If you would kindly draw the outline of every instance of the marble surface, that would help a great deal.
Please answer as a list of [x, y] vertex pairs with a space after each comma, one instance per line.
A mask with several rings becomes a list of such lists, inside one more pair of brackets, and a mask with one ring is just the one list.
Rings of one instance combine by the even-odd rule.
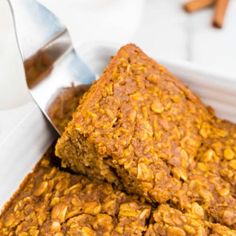
[[[156, 58], [161, 58], [178, 62], [187, 61], [220, 75], [231, 78], [236, 81], [236, 13], [236, 0], [230, 0], [230, 4], [225, 21], [225, 27], [221, 30], [215, 29], [211, 27], [211, 18], [213, 13], [211, 9], [207, 9], [200, 12], [189, 15], [184, 12], [181, 7], [184, 0], [121, 0], [117, 1], [107, 0], [60, 0], [60, 4], [57, 0], [40, 0], [59, 16], [69, 29], [75, 46], [78, 48], [89, 47], [90, 43], [99, 42], [111, 44], [122, 45], [128, 42], [134, 42]], [[27, 91], [24, 79], [24, 75], [20, 57], [17, 47], [9, 8], [6, 1], [0, 0], [0, 48], [0, 143], [8, 134], [10, 130], [14, 130], [15, 127], [26, 113], [33, 110], [32, 100]]]
[[236, 0], [230, 0], [229, 8], [225, 20], [225, 27], [222, 29], [216, 29], [211, 26], [211, 22], [213, 13], [212, 9], [206, 9], [192, 14], [188, 14], [183, 11], [181, 6], [184, 0], [149, 0], [144, 3], [142, 18], [139, 28], [133, 38], [138, 44], [152, 53], [168, 58], [179, 60], [186, 60], [199, 65], [217, 73], [228, 76], [233, 76], [236, 80]]

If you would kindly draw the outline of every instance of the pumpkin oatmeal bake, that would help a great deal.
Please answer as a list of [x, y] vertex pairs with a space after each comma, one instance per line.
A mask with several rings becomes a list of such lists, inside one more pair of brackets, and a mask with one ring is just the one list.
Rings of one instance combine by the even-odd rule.
[[228, 227], [210, 222], [205, 219], [203, 208], [198, 203], [193, 204], [191, 210], [187, 213], [176, 209], [167, 204], [161, 204], [157, 208], [146, 203], [138, 197], [130, 196], [123, 192], [118, 190], [110, 184], [88, 179], [87, 177], [74, 174], [60, 168], [58, 163], [55, 163], [55, 158], [53, 154], [53, 148], [51, 148], [38, 164], [33, 172], [27, 178], [19, 190], [8, 204], [0, 217], [0, 236], [11, 236], [15, 235], [24, 236], [113, 236], [136, 236], [140, 235], [151, 236], [196, 236], [194, 235], [205, 236], [207, 235], [216, 236], [222, 235], [227, 236], [235, 236], [236, 232]]
[[165, 204], [161, 204], [156, 210], [154, 210], [151, 216], [151, 223], [147, 226], [148, 228], [146, 232], [145, 231], [145, 236], [156, 236], [154, 235], [161, 236], [208, 236], [206, 235], [213, 236], [236, 236], [236, 230], [231, 230], [225, 226], [207, 221], [204, 221], [204, 217], [203, 210], [198, 204], [194, 204], [191, 212], [185, 213], [180, 211]]
[[28, 176], [20, 190], [16, 194], [6, 208], [0, 217], [0, 236], [11, 236], [15, 235], [24, 236], [60, 236], [67, 235], [71, 236], [120, 235], [143, 235], [146, 229], [146, 221], [150, 214], [151, 206], [139, 201], [137, 197], [128, 195], [120, 191], [116, 190], [109, 184], [92, 181], [85, 177], [73, 174], [62, 170], [50, 161], [55, 158], [51, 149], [39, 163], [32, 174]]
[[83, 98], [72, 119], [56, 146], [56, 155], [61, 158], [63, 167], [68, 167], [77, 172], [118, 185], [129, 193], [135, 194], [144, 197], [148, 202], [162, 204], [169, 203], [178, 209], [188, 212], [197, 204], [202, 207], [205, 219], [211, 222], [226, 225], [236, 230], [236, 196], [235, 192], [236, 174], [235, 164], [236, 158], [236, 126], [216, 118], [212, 110], [204, 105], [199, 98], [163, 67], [147, 56], [136, 45], [130, 44], [120, 49], [118, 53], [113, 58], [103, 74], [91, 87]]
[[[101, 77], [87, 91], [88, 87], [79, 87], [65, 88], [51, 108], [50, 113], [60, 131], [64, 131], [55, 148], [51, 147], [2, 211], [0, 217], [0, 236], [139, 236], [236, 236], [236, 125], [216, 117], [212, 109], [204, 105], [198, 97], [162, 66], [156, 63], [132, 43], [120, 49], [113, 58]], [[72, 120], [69, 122], [76, 107]]]

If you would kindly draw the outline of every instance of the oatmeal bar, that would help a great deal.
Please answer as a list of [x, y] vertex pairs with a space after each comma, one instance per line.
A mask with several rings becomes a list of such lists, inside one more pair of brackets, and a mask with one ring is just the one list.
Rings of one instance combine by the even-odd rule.
[[198, 149], [202, 142], [204, 130], [204, 124], [211, 118], [206, 108], [194, 94], [164, 68], [144, 54], [139, 48], [131, 44], [120, 49], [116, 56], [112, 59], [109, 65], [99, 80], [94, 83], [81, 102], [66, 130], [57, 144], [56, 153], [63, 161], [63, 166], [69, 167], [75, 171], [79, 172], [115, 183], [121, 181], [128, 191], [143, 195], [149, 200], [160, 202], [165, 202], [170, 199], [181, 186], [181, 175], [191, 169]]
[[[163, 67], [145, 55], [140, 49], [133, 45], [127, 45], [119, 50], [118, 54], [114, 57], [100, 79], [94, 83], [88, 92], [83, 98], [71, 121], [56, 146], [56, 155], [61, 158], [64, 167], [69, 167], [75, 171], [113, 183], [123, 185], [128, 192], [144, 196], [148, 201], [162, 203], [171, 202], [181, 209], [189, 211], [196, 202], [203, 206], [207, 219], [236, 228], [235, 169], [233, 168], [235, 155], [234, 145], [236, 141], [235, 132], [235, 125], [217, 119], [212, 110], [208, 108], [187, 88]], [[219, 167], [225, 163], [221, 152], [218, 157], [217, 168], [211, 171], [208, 160], [202, 161], [209, 153], [205, 153], [211, 140], [223, 144], [227, 144], [223, 155], [231, 155], [232, 160], [227, 160], [226, 168]]]
[[29, 235], [34, 236], [61, 236], [65, 235], [72, 236], [80, 236], [111, 235], [115, 236], [122, 235], [130, 235], [141, 236], [146, 229], [146, 221], [150, 214], [151, 207], [137, 200], [137, 197], [128, 196], [124, 193], [116, 190], [109, 184], [92, 181], [85, 177], [69, 173], [59, 169], [50, 162], [49, 158], [53, 158], [52, 153], [48, 153], [41, 161], [33, 172], [28, 178], [1, 215], [0, 218], [0, 236], [12, 236], [14, 235], [25, 236]]

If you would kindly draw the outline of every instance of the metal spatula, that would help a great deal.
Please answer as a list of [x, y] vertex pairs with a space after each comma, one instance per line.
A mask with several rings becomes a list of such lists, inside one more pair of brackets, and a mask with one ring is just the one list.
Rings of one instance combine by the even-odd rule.
[[77, 54], [74, 49], [67, 29], [58, 19], [55, 15], [39, 3], [34, 0], [8, 0], [12, 11], [13, 19], [14, 17], [15, 28], [18, 44], [22, 58], [25, 71], [27, 85], [31, 94], [35, 101], [51, 123], [60, 134], [59, 129], [50, 115], [51, 106], [60, 95], [62, 89], [66, 87], [82, 85], [83, 84], [90, 84], [95, 78], [95, 76], [91, 70], [84, 63]]

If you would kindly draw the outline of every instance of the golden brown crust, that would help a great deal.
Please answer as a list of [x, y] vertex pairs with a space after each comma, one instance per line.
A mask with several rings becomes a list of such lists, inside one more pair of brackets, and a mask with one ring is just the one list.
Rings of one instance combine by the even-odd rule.
[[128, 196], [124, 193], [114, 189], [110, 184], [100, 183], [96, 181], [92, 181], [85, 177], [72, 174], [61, 170], [51, 163], [50, 159], [54, 158], [51, 152], [44, 157], [19, 191], [17, 196], [12, 200], [0, 217], [0, 236], [23, 235], [31, 235], [35, 236], [40, 235], [44, 236], [47, 235], [59, 236], [64, 235], [72, 236], [77, 235], [85, 236], [100, 235], [141, 235], [146, 229], [146, 220], [150, 214], [151, 207], [146, 204], [139, 201], [137, 197], [132, 196]]
[[55, 160], [53, 153], [52, 147], [32, 172], [19, 190], [18, 193], [5, 210], [0, 217], [0, 236], [11, 236], [15, 235], [26, 236], [62, 236], [66, 235], [71, 236], [136, 236], [140, 235], [151, 236], [192, 236], [199, 235], [204, 236], [208, 235], [213, 236], [232, 236], [236, 235], [236, 231], [232, 230], [225, 226], [213, 223], [205, 219], [204, 210], [199, 204], [195, 203], [188, 212], [181, 211], [172, 207], [167, 204], [160, 205], [151, 211], [151, 206], [134, 196], [130, 196], [114, 188], [109, 184], [102, 183], [95, 180], [92, 181], [85, 177], [69, 173], [59, 169], [51, 160]]
[[72, 236], [96, 236], [109, 235], [114, 236], [123, 235], [132, 236], [143, 235], [150, 236], [159, 235], [164, 236], [207, 235], [218, 236], [216, 235], [232, 236], [236, 234], [236, 231], [232, 230], [225, 226], [207, 221], [205, 216], [203, 207], [196, 203], [192, 205], [188, 212], [184, 212], [165, 204], [160, 205], [151, 211], [151, 206], [134, 196], [129, 196], [108, 184], [92, 181], [85, 177], [69, 173], [59, 169], [56, 164], [51, 161], [56, 159], [53, 155], [53, 148], [51, 148], [24, 182], [17, 194], [11, 201], [0, 217], [0, 236], [26, 235], [39, 236], [51, 235], [61, 236], [65, 235]]
[[[131, 44], [120, 49], [99, 80], [94, 83], [88, 92], [83, 98], [71, 121], [56, 146], [56, 155], [62, 158], [63, 165], [81, 173], [124, 186], [127, 191], [144, 197], [149, 201], [161, 203], [170, 202], [180, 209], [189, 211], [196, 202], [203, 206], [207, 219], [213, 222], [218, 222], [236, 228], [235, 170], [235, 151], [234, 146], [236, 142], [235, 125], [218, 120], [211, 111], [203, 105], [199, 98], [195, 95], [163, 67], [148, 57], [139, 48]], [[217, 146], [216, 142], [221, 143], [221, 151], [217, 154], [218, 162], [203, 160], [212, 151], [208, 151], [210, 145]], [[222, 160], [225, 155], [230, 155], [231, 160]], [[224, 151], [226, 143], [229, 151]]]
[[165, 236], [197, 236], [195, 235], [204, 236], [236, 236], [236, 231], [230, 229], [222, 225], [209, 222], [209, 221], [204, 220], [204, 212], [203, 208], [199, 205], [195, 204], [189, 213], [184, 213], [167, 205], [161, 205], [153, 212], [152, 219], [152, 223], [150, 223], [146, 232], [144, 236], [152, 236], [156, 235]]

